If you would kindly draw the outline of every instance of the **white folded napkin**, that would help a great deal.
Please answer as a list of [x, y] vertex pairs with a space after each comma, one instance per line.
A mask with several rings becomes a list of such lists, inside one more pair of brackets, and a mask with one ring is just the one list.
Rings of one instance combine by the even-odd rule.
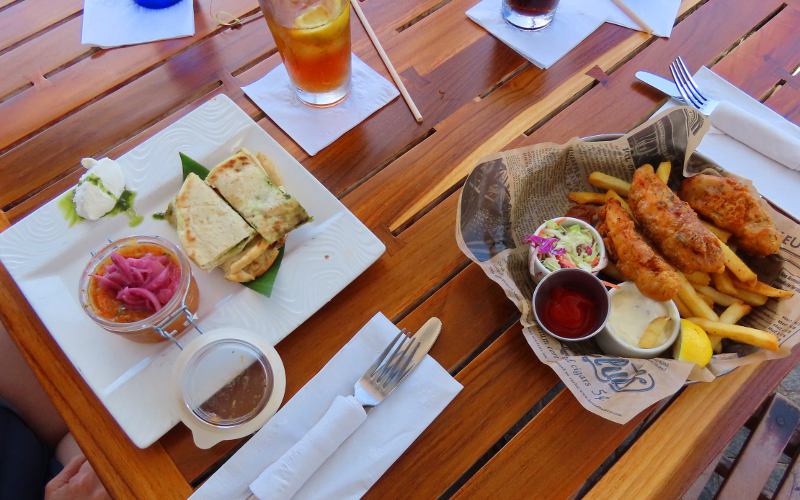
[[[795, 217], [800, 218], [800, 198], [797, 193], [800, 182], [800, 172], [789, 168], [772, 157], [779, 157], [791, 166], [796, 164], [797, 148], [792, 157], [793, 142], [800, 140], [800, 128], [784, 118], [707, 68], [702, 67], [694, 76], [699, 88], [709, 97], [732, 106], [722, 108], [722, 115], [712, 112], [712, 127], [696, 150], [728, 171], [752, 180], [758, 191], [772, 202]], [[679, 105], [675, 100], [669, 100], [659, 111]], [[720, 129], [719, 125], [745, 140], [747, 144]], [[758, 121], [749, 120], [744, 125], [740, 121], [745, 114]], [[764, 132], [771, 127], [772, 132]]]
[[81, 43], [105, 48], [135, 44], [194, 35], [195, 29], [193, 4], [192, 0], [183, 0], [169, 7], [161, 9], [151, 9], [140, 6], [132, 0], [84, 0], [82, 32]]
[[[433, 358], [426, 357], [412, 374], [382, 403], [370, 411], [366, 419], [295, 493], [293, 498], [314, 499], [345, 499], [361, 497], [430, 424], [462, 388]], [[341, 401], [353, 393], [353, 385], [399, 331], [386, 317], [378, 313], [257, 433], [201, 487], [192, 495], [192, 499], [243, 499], [251, 494], [249, 486], [268, 468], [274, 464], [318, 422], [337, 398]], [[296, 487], [288, 482], [309, 463], [293, 463], [287, 460], [273, 467], [264, 480], [269, 485], [278, 485], [284, 495]], [[358, 422], [357, 409], [345, 401], [335, 421], [353, 425]]]
[[781, 164], [796, 171], [800, 171], [800, 127], [797, 134], [793, 134], [774, 126], [770, 123], [755, 116], [728, 102], [722, 101], [712, 112], [710, 116], [712, 124], [718, 129], [733, 138]]
[[584, 0], [562, 0], [559, 4], [551, 25], [541, 30], [529, 31], [516, 28], [504, 20], [501, 13], [502, 0], [483, 0], [465, 12], [468, 17], [536, 66], [544, 69], [548, 68], [576, 46], [602, 24], [605, 18], [583, 7]]
[[262, 78], [242, 89], [280, 128], [290, 136], [310, 155], [314, 155], [398, 96], [399, 92], [392, 84], [353, 54], [352, 61], [352, 75], [350, 92], [342, 102], [328, 108], [315, 108], [302, 103], [296, 95], [283, 63], [275, 68]]

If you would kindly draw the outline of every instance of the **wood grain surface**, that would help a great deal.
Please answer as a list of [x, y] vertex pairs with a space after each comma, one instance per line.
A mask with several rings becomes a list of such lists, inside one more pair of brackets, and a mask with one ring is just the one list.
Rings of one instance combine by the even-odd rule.
[[[690, 485], [796, 361], [797, 353], [788, 359], [739, 370], [717, 382], [689, 387], [661, 413], [650, 409], [623, 427], [587, 413], [560, 384], [552, 371], [537, 360], [519, 331], [518, 314], [499, 288], [461, 254], [454, 241], [455, 210], [462, 180], [481, 156], [508, 148], [599, 133], [623, 132], [642, 122], [664, 101], [662, 96], [634, 81], [633, 72], [643, 69], [666, 75], [668, 62], [680, 54], [693, 70], [704, 64], [791, 120], [800, 123], [800, 0], [683, 0], [672, 36], [663, 40], [607, 23], [547, 71], [534, 67], [463, 15], [477, 0], [367, 0], [361, 5], [426, 120], [417, 125], [401, 100], [395, 100], [316, 155], [310, 158], [242, 93], [240, 87], [255, 81], [281, 62], [271, 37], [259, 16], [235, 28], [217, 25], [214, 15], [224, 10], [240, 17], [257, 11], [256, 0], [195, 0], [195, 36], [111, 50], [80, 45], [81, 0], [0, 0], [0, 69], [0, 108], [0, 136], [0, 227], [20, 219], [70, 187], [78, 178], [80, 157], [119, 156], [217, 94], [226, 93], [371, 228], [388, 247], [385, 256], [277, 346], [287, 370], [287, 401], [325, 364], [375, 312], [381, 311], [398, 324], [413, 330], [434, 314], [442, 319], [445, 327], [431, 354], [464, 385], [464, 390], [367, 494], [371, 498], [565, 498], [588, 491], [590, 497], [675, 497]], [[206, 451], [195, 448], [187, 429], [179, 424], [154, 446], [142, 451], [131, 444], [51, 338], [5, 271], [0, 267], [0, 316], [109, 489], [116, 498], [183, 498], [234, 451], [242, 441], [226, 442]], [[353, 21], [353, 51], [383, 75], [387, 75], [360, 26]], [[685, 428], [679, 441], [674, 430]]]

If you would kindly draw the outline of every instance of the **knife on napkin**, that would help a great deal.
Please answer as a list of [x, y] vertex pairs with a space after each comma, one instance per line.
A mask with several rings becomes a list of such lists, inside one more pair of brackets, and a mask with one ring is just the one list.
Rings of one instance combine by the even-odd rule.
[[[291, 499], [314, 473], [366, 419], [368, 409], [381, 403], [391, 392], [393, 388], [384, 394], [376, 394], [371, 391], [365, 391], [365, 386], [358, 381], [354, 387], [354, 394], [350, 396], [337, 396], [325, 414], [297, 443], [266, 469], [249, 485], [254, 497], [261, 499]], [[423, 360], [437, 338], [441, 329], [441, 321], [437, 318], [430, 318], [412, 338], [419, 344], [409, 359], [408, 374]], [[369, 372], [375, 367], [370, 367]]]
[[[721, 131], [734, 139], [769, 158], [791, 169], [800, 171], [800, 136], [794, 136], [781, 130], [726, 101], [719, 101], [700, 111], [708, 115], [713, 125]], [[637, 79], [673, 98], [680, 99], [680, 94], [674, 82], [654, 74], [639, 70], [635, 75]]]

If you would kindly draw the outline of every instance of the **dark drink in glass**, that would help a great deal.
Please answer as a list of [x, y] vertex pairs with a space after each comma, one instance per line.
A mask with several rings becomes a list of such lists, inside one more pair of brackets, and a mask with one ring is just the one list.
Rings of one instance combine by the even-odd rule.
[[536, 30], [544, 28], [550, 24], [552, 20], [559, 0], [503, 0], [502, 7], [502, 13], [505, 20], [516, 27], [528, 30]]

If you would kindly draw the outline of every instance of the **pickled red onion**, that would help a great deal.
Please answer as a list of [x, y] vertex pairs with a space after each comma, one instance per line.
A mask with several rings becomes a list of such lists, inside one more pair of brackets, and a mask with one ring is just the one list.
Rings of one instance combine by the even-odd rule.
[[116, 294], [116, 298], [132, 309], [148, 310], [154, 312], [160, 310], [174, 295], [179, 285], [181, 273], [174, 261], [165, 255], [159, 256], [148, 253], [139, 258], [127, 257], [115, 252], [110, 255], [112, 263], [106, 265], [104, 274], [93, 274], [101, 286]]

